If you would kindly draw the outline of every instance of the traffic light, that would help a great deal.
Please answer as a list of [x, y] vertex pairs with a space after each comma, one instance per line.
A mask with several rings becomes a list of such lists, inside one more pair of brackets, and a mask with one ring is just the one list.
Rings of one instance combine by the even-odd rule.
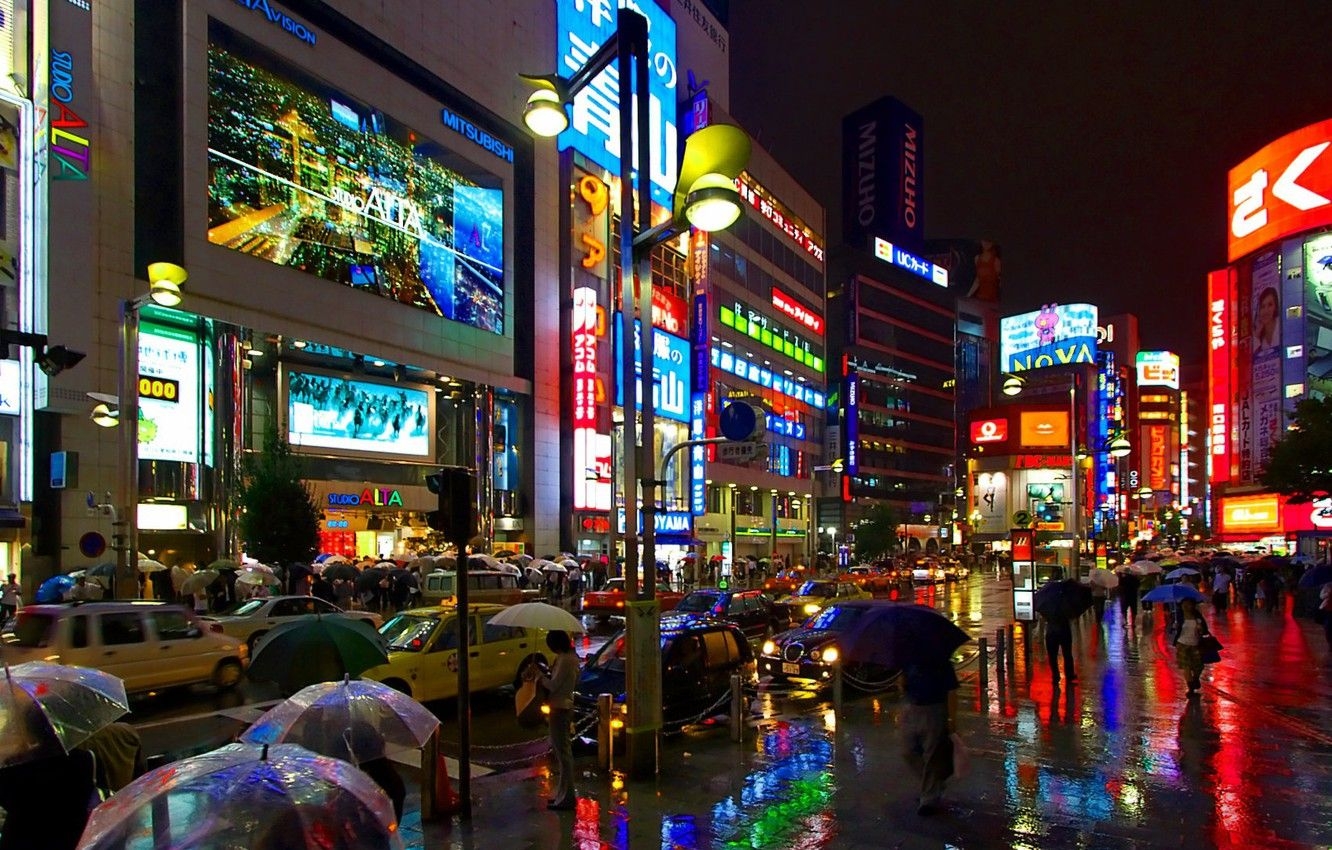
[[437, 510], [427, 513], [427, 523], [430, 528], [443, 532], [450, 541], [463, 545], [476, 534], [477, 524], [474, 478], [470, 470], [462, 467], [444, 467], [439, 472], [425, 476], [428, 490], [437, 495]]

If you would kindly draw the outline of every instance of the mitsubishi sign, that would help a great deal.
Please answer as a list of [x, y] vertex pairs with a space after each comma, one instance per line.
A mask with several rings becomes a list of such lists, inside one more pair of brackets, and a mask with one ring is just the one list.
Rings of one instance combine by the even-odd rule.
[[1229, 209], [1228, 258], [1232, 262], [1286, 236], [1332, 223], [1332, 154], [1328, 150], [1332, 143], [1332, 118], [1293, 132], [1265, 146], [1229, 172], [1228, 193]]

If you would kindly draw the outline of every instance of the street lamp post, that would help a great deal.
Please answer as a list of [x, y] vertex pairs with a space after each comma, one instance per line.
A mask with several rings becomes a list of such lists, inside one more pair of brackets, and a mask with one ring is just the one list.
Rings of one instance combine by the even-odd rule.
[[[613, 63], [618, 61], [620, 215], [620, 321], [621, 359], [618, 367], [625, 421], [621, 469], [625, 506], [625, 579], [630, 597], [626, 609], [626, 759], [630, 775], [641, 777], [656, 774], [661, 713], [660, 637], [659, 604], [655, 598], [655, 524], [657, 484], [652, 381], [651, 269], [650, 250], [691, 227], [709, 231], [727, 228], [741, 215], [734, 180], [749, 162], [749, 137], [736, 127], [718, 124], [699, 130], [687, 139], [669, 220], [649, 227], [651, 203], [649, 184], [651, 169], [648, 22], [642, 14], [624, 7], [617, 11], [615, 32], [571, 77], [519, 75], [537, 87], [525, 108], [524, 121], [539, 136], [556, 136], [569, 125], [565, 110], [575, 96]], [[638, 281], [637, 311], [642, 327], [640, 345], [635, 344], [635, 277]], [[640, 373], [643, 381], [641, 414], [636, 415]]]

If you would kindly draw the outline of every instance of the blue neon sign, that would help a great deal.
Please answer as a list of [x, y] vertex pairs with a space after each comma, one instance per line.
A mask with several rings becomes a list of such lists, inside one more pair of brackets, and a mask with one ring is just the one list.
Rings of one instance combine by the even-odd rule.
[[[653, 362], [652, 390], [654, 409], [657, 416], [683, 422], [690, 422], [690, 346], [687, 340], [654, 328], [652, 332]], [[641, 321], [635, 319], [635, 364], [641, 363]], [[638, 408], [642, 406], [642, 377], [640, 371], [636, 382]], [[616, 404], [624, 406], [624, 395], [617, 381]], [[620, 343], [617, 335], [615, 349], [615, 362], [620, 362]], [[618, 330], [620, 323], [617, 313], [614, 327]]]
[[[654, 202], [670, 208], [677, 175], [677, 101], [676, 24], [667, 12], [648, 0], [557, 0], [557, 52], [558, 74], [571, 77], [615, 32], [617, 7], [637, 11], [647, 19], [649, 43], [649, 114], [651, 195]], [[570, 126], [557, 138], [560, 151], [572, 147], [608, 171], [619, 174], [620, 161], [619, 67], [617, 61], [600, 74], [574, 98]]]
[[746, 358], [737, 357], [730, 352], [713, 346], [711, 352], [712, 365], [724, 371], [763, 387], [803, 402], [820, 409], [824, 407], [825, 398], [823, 393], [814, 390], [809, 386], [774, 373], [759, 366]]
[[917, 256], [881, 238], [874, 237], [874, 253], [876, 257], [897, 267], [928, 280], [937, 285], [945, 288], [949, 286], [948, 270]]

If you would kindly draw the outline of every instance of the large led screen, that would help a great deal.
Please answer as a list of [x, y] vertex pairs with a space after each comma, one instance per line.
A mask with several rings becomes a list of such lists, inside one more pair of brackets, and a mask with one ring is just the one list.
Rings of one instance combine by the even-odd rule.
[[189, 331], [165, 325], [145, 323], [140, 325], [138, 364], [138, 457], [143, 460], [171, 461], [193, 463], [200, 462], [201, 427], [200, 406], [200, 346], [197, 336]]
[[497, 334], [504, 331], [505, 279], [503, 242], [504, 202], [501, 180], [419, 133], [287, 63], [216, 23], [209, 28], [208, 235], [209, 242], [403, 303]]
[[1096, 358], [1098, 314], [1096, 306], [1088, 304], [1047, 304], [1038, 311], [1000, 318], [1000, 364], [1002, 371], [1011, 372], [1076, 363], [1094, 363]]
[[394, 458], [433, 459], [433, 393], [423, 388], [398, 384], [383, 384], [331, 374], [292, 369], [287, 374], [287, 439], [292, 446], [301, 449]]

